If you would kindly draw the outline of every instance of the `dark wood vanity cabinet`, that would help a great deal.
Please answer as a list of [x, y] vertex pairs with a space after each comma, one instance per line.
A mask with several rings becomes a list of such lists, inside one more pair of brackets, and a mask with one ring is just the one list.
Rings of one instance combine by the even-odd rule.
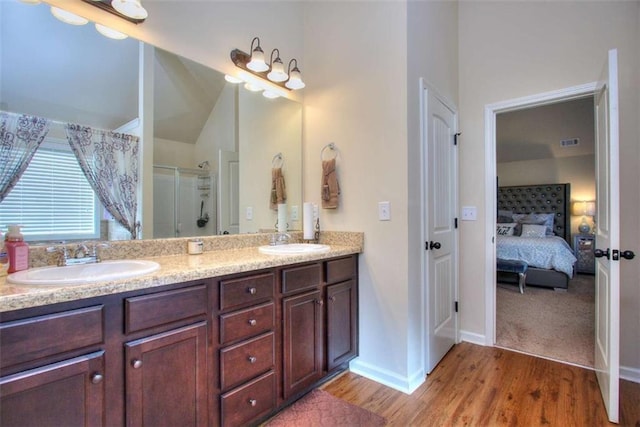
[[256, 424], [270, 416], [340, 369], [346, 368], [347, 362], [357, 355], [357, 254], [339, 258], [234, 275], [9, 312], [0, 313], [0, 426], [187, 426], [240, 426]]

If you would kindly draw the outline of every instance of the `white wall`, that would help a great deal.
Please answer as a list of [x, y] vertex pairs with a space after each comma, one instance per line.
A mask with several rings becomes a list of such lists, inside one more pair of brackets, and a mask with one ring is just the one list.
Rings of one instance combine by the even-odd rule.
[[[620, 77], [621, 177], [622, 206], [621, 213], [622, 246], [637, 252], [640, 229], [637, 212], [640, 201], [638, 189], [639, 176], [638, 123], [638, 27], [640, 3], [623, 1], [591, 2], [464, 2], [459, 4], [460, 114], [464, 141], [460, 151], [461, 183], [460, 204], [479, 207], [478, 221], [461, 223], [461, 283], [462, 329], [483, 336], [485, 322], [484, 285], [478, 278], [483, 276], [485, 259], [484, 249], [490, 236], [485, 229], [484, 147], [484, 105], [597, 81], [609, 48], [618, 48]], [[640, 369], [640, 295], [639, 291], [640, 262], [621, 262], [622, 285], [621, 304], [621, 365]]]
[[[497, 169], [500, 186], [509, 186], [530, 185], [550, 183], [571, 183], [571, 201], [590, 201], [596, 199], [595, 188], [595, 161], [593, 155], [586, 155], [551, 159], [497, 163]], [[571, 223], [572, 233], [578, 233], [577, 229], [582, 220], [582, 216], [571, 216]]]

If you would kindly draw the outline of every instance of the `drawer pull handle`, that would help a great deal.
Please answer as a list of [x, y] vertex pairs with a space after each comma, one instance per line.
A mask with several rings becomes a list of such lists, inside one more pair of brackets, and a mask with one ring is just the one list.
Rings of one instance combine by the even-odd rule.
[[91, 382], [94, 384], [99, 384], [103, 379], [103, 375], [102, 375], [99, 373], [94, 373], [91, 377]]
[[257, 289], [254, 287], [250, 287], [252, 288], [248, 288], [247, 291], [249, 294], [254, 295], [257, 293]]
[[132, 360], [131, 364], [134, 369], [138, 369], [142, 367], [142, 360], [138, 359], [133, 359], [135, 360]]
[[248, 402], [250, 406], [255, 407], [257, 404], [257, 400], [255, 399], [249, 399]]
[[248, 322], [249, 325], [251, 326], [255, 326], [257, 325], [257, 321], [254, 319], [250, 319]]
[[248, 361], [252, 364], [256, 362], [257, 360], [258, 359], [254, 356], [249, 356], [248, 359]]

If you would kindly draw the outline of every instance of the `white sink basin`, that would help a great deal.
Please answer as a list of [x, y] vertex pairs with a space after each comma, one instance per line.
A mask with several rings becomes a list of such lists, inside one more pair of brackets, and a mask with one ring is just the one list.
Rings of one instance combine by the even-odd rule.
[[159, 264], [155, 262], [146, 260], [115, 260], [91, 264], [73, 265], [60, 267], [54, 266], [35, 268], [10, 274], [7, 278], [8, 283], [23, 285], [47, 285], [51, 286], [90, 283], [130, 278], [150, 273], [159, 269]]
[[297, 244], [288, 244], [271, 246], [271, 245], [260, 246], [258, 249], [261, 253], [273, 255], [287, 255], [304, 254], [328, 252], [331, 248], [327, 245], [319, 244], [295, 243]]

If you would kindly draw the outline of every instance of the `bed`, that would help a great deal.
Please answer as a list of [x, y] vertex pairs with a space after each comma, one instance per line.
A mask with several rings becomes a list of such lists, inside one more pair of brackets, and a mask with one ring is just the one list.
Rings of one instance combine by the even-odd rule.
[[[570, 184], [550, 184], [498, 187], [498, 213], [496, 247], [496, 257], [503, 259], [516, 259], [525, 261], [528, 265], [526, 280], [527, 285], [567, 289], [569, 280], [573, 275], [574, 265], [576, 261], [570, 246]], [[498, 281], [513, 282], [513, 275], [506, 275], [498, 272]]]

